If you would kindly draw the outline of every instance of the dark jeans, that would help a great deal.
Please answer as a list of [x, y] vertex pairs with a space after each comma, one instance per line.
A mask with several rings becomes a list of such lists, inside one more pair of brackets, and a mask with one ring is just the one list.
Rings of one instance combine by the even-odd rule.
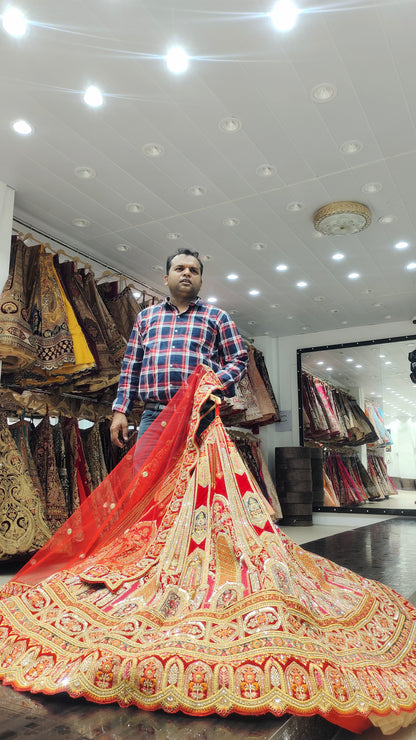
[[[141, 437], [153, 422], [159, 415], [163, 409], [158, 410], [150, 409], [145, 409], [142, 415], [140, 423], [137, 434], [137, 440]], [[215, 408], [213, 408], [201, 421], [198, 428], [197, 435], [200, 436], [205, 430], [213, 420], [215, 416]]]

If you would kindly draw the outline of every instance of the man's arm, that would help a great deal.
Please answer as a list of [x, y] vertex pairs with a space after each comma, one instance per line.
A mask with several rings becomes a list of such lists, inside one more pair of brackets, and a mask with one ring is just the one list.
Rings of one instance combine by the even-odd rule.
[[139, 379], [142, 364], [143, 354], [143, 346], [140, 333], [139, 322], [140, 313], [135, 322], [124, 357], [118, 386], [117, 395], [112, 407], [114, 413], [110, 429], [111, 442], [117, 446], [122, 447], [128, 436], [127, 415], [132, 408], [133, 402], [137, 395]]
[[248, 362], [248, 354], [246, 350], [242, 339], [233, 320], [223, 311], [219, 321], [219, 342], [218, 346], [222, 367], [217, 374], [225, 389], [225, 395], [232, 396], [235, 394], [235, 384], [246, 374]]

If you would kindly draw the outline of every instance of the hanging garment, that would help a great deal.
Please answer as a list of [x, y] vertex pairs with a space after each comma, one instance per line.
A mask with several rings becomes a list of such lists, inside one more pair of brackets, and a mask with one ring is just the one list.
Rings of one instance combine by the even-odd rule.
[[416, 719], [416, 608], [387, 587], [355, 574], [318, 555], [309, 554], [277, 530], [267, 514], [261, 494], [226, 433], [218, 415], [196, 444], [200, 408], [219, 383], [213, 371], [199, 368], [156, 420], [136, 447], [38, 554], [3, 589], [0, 604], [0, 677], [15, 688], [52, 694], [62, 691], [100, 703], [116, 702], [152, 710], [183, 711], [190, 715], [288, 713], [305, 716], [318, 714], [357, 733], [374, 724], [389, 732]]
[[106, 466], [104, 454], [102, 446], [100, 432], [98, 423], [95, 423], [90, 429], [80, 429], [81, 439], [85, 457], [88, 463], [88, 467], [91, 475], [92, 489], [95, 489], [104, 479], [108, 473]]
[[96, 368], [90, 374], [77, 380], [77, 385], [89, 385], [91, 390], [96, 391], [118, 382], [120, 370], [116, 365], [104, 338], [100, 326], [88, 301], [81, 275], [76, 271], [74, 262], [67, 261], [60, 264], [58, 258], [55, 254], [54, 265], [66, 293], [66, 298], [70, 302], [88, 345], [90, 351], [94, 358]]
[[83, 277], [84, 286], [90, 305], [99, 324], [107, 345], [115, 364], [120, 368], [126, 350], [127, 344], [117, 328], [115, 322], [105, 304], [92, 274], [81, 270], [80, 273]]
[[41, 503], [41, 510], [44, 517], [46, 513], [46, 496], [40, 482], [37, 469], [30, 446], [31, 424], [28, 420], [24, 419], [11, 424], [8, 427], [22, 459], [25, 468], [29, 474], [33, 489]]
[[24, 460], [20, 454], [7, 424], [7, 417], [2, 413], [0, 418], [0, 560], [4, 560], [30, 553], [39, 549], [47, 542], [51, 534], [44, 517], [44, 507], [38, 490], [34, 487]]
[[62, 428], [65, 446], [70, 490], [70, 502], [71, 514], [89, 496], [92, 489], [92, 485], [91, 478], [87, 463], [82, 446], [80, 432], [77, 419], [68, 417], [61, 417]]
[[64, 436], [62, 426], [60, 417], [52, 427], [52, 434], [53, 444], [56, 466], [64, 497], [66, 504], [67, 514], [68, 518], [72, 513], [72, 502], [69, 478], [68, 466], [68, 462], [66, 453]]
[[68, 515], [67, 509], [67, 505], [64, 493], [58, 473], [54, 449], [52, 427], [48, 414], [46, 415], [32, 432], [30, 439], [30, 445], [34, 461], [36, 465], [40, 481], [44, 491], [46, 519], [49, 527], [52, 533], [56, 532], [66, 520]]
[[266, 387], [268, 394], [273, 405], [277, 416], [277, 421], [280, 421], [280, 413], [278, 403], [274, 393], [265, 361], [263, 353], [255, 347], [253, 348], [254, 354], [254, 358], [256, 366]]
[[32, 334], [28, 319], [27, 306], [27, 282], [24, 269], [24, 260], [26, 247], [20, 239], [13, 236], [11, 246], [9, 274], [0, 298], [0, 358], [2, 362], [2, 373], [21, 371], [34, 363], [36, 355]]
[[118, 282], [98, 284], [98, 289], [121, 335], [128, 343], [137, 315], [141, 309], [134, 296], [131, 287], [127, 287], [118, 294]]
[[279, 417], [269, 395], [265, 385], [257, 368], [255, 361], [254, 350], [251, 346], [248, 351], [249, 358], [248, 367], [248, 374], [257, 403], [260, 409], [261, 415], [256, 424], [261, 425], [279, 421]]

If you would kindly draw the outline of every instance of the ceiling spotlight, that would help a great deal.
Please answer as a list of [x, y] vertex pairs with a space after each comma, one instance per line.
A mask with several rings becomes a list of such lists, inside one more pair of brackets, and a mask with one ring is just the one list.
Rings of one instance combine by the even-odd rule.
[[82, 218], [76, 218], [72, 220], [72, 224], [80, 228], [85, 228], [89, 226], [90, 225], [90, 221], [86, 219]]
[[416, 269], [416, 262], [410, 262], [406, 267], [407, 270], [412, 270]]
[[187, 189], [188, 193], [193, 196], [198, 197], [202, 196], [206, 194], [206, 188], [202, 186], [192, 186]]
[[308, 283], [304, 281], [300, 281], [296, 283], [297, 287], [302, 288], [307, 287]]
[[4, 11], [2, 18], [2, 24], [5, 31], [10, 35], [17, 38], [22, 37], [26, 33], [27, 27], [27, 21], [23, 13], [17, 8], [10, 6]]
[[101, 92], [98, 87], [93, 85], [88, 87], [84, 95], [84, 102], [91, 107], [100, 107], [103, 103], [103, 96]]
[[336, 253], [332, 255], [332, 259], [336, 261], [340, 261], [344, 259], [345, 257], [345, 255], [341, 253]]
[[249, 294], [253, 296], [256, 296], [260, 294], [260, 291], [256, 289], [253, 289], [249, 291]]
[[240, 223], [240, 219], [235, 217], [228, 217], [223, 220], [223, 225], [230, 227], [233, 227], [239, 224]]
[[229, 117], [221, 120], [219, 124], [219, 128], [224, 131], [228, 133], [234, 133], [242, 129], [242, 123], [239, 118], [233, 117]]
[[276, 168], [274, 165], [264, 164], [256, 168], [256, 174], [261, 177], [270, 177], [275, 175], [276, 173]]
[[168, 52], [166, 56], [166, 63], [169, 70], [174, 73], [177, 74], [183, 73], [187, 68], [189, 63], [189, 58], [183, 48], [179, 47], [172, 47]]
[[77, 167], [74, 169], [74, 173], [78, 178], [83, 179], [92, 179], [96, 177], [96, 173], [93, 168], [87, 167]]
[[363, 192], [370, 193], [374, 193], [378, 192], [382, 190], [382, 184], [379, 182], [371, 182], [364, 184], [361, 189]]
[[319, 103], [323, 103], [328, 102], [333, 99], [336, 95], [336, 88], [333, 84], [329, 83], [321, 83], [313, 88], [311, 91], [311, 96], [314, 101]]
[[345, 142], [339, 147], [341, 152], [348, 155], [357, 153], [363, 149], [363, 143], [357, 140], [349, 140]]
[[178, 240], [180, 239], [182, 235], [180, 233], [174, 232], [170, 232], [166, 235], [168, 239], [173, 240]]
[[211, 296], [207, 298], [207, 300], [209, 303], [213, 303], [217, 302], [218, 299], [216, 297], [212, 296]]
[[355, 272], [349, 273], [347, 277], [352, 280], [357, 279], [360, 277], [360, 274]]
[[233, 273], [227, 275], [227, 279], [231, 281], [237, 280], [239, 276], [237, 274]]
[[297, 17], [300, 11], [296, 7], [294, 3], [289, 0], [278, 0], [270, 14], [273, 24], [277, 30], [283, 32], [292, 30], [296, 23]]
[[280, 272], [283, 272], [287, 270], [288, 268], [288, 266], [284, 264], [280, 264], [276, 266], [276, 270]]
[[395, 246], [396, 249], [404, 249], [408, 247], [409, 245], [409, 243], [404, 241], [401, 241], [395, 244]]
[[397, 216], [393, 214], [390, 214], [383, 216], [378, 219], [379, 223], [384, 224], [390, 224], [396, 221], [397, 220]]
[[248, 325], [252, 326], [256, 325], [256, 321], [252, 320], [250, 321], [248, 321]]
[[290, 202], [286, 207], [287, 210], [291, 212], [297, 212], [303, 209], [303, 203], [295, 201], [294, 202]]
[[252, 249], [257, 250], [255, 251], [260, 251], [266, 248], [266, 244], [262, 243], [255, 243], [252, 245]]
[[163, 146], [155, 143], [150, 143], [143, 146], [143, 153], [148, 157], [153, 158], [158, 157], [163, 155], [164, 151], [164, 150]]
[[128, 251], [129, 247], [128, 245], [124, 244], [118, 244], [116, 248], [118, 251], [123, 252]]
[[126, 204], [125, 208], [128, 212], [133, 213], [139, 213], [143, 211], [144, 210], [144, 206], [143, 205], [139, 203], [132, 202], [127, 204]]
[[21, 134], [22, 135], [28, 135], [32, 133], [33, 129], [32, 127], [29, 123], [22, 119], [15, 121], [12, 125], [13, 130], [17, 133]]
[[363, 230], [369, 226], [371, 222], [371, 213], [368, 207], [361, 203], [350, 201], [340, 201], [330, 203], [318, 209], [313, 216], [313, 222], [316, 230], [330, 236], [354, 234]]

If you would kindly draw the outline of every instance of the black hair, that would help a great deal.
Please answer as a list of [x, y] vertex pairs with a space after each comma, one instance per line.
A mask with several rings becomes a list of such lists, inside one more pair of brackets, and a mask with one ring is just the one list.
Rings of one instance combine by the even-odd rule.
[[191, 250], [187, 248], [179, 248], [176, 253], [172, 255], [167, 258], [166, 267], [166, 273], [168, 276], [172, 261], [176, 256], [180, 255], [184, 255], [191, 256], [197, 259], [200, 266], [201, 277], [202, 276], [203, 270], [203, 264], [199, 256], [199, 252]]

